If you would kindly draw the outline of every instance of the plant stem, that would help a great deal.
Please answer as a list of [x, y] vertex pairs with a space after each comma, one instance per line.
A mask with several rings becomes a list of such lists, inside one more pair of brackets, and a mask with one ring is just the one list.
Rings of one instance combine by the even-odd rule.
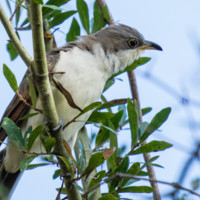
[[27, 66], [29, 68], [30, 68], [32, 60], [33, 60], [32, 58], [25, 49], [23, 45], [21, 43], [16, 33], [15, 32], [14, 28], [13, 28], [11, 23], [8, 19], [3, 9], [0, 4], [0, 19], [7, 33], [13, 44], [20, 56]]
[[[32, 69], [33, 75], [38, 91], [43, 111], [44, 118], [47, 123], [51, 136], [56, 139], [55, 150], [54, 150], [56, 155], [59, 155], [69, 159], [69, 157], [65, 149], [62, 141], [60, 120], [57, 113], [55, 104], [50, 84], [49, 79], [47, 65], [45, 49], [43, 29], [43, 25], [42, 12], [41, 5], [34, 3], [32, 0], [30, 4], [31, 12], [31, 20], [32, 32], [33, 42], [34, 56], [34, 60], [32, 64]], [[73, 200], [82, 200], [80, 193], [71, 182], [71, 175], [64, 162], [58, 157], [57, 157], [60, 165], [61, 171], [64, 181], [68, 196], [68, 199]]]

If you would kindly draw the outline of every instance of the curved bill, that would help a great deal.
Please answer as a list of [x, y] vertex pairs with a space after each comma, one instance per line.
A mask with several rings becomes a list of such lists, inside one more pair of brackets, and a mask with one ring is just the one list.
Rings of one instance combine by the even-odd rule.
[[140, 47], [142, 48], [140, 49], [147, 50], [145, 49], [150, 49], [162, 51], [162, 48], [157, 44], [153, 42], [145, 40], [144, 45]]

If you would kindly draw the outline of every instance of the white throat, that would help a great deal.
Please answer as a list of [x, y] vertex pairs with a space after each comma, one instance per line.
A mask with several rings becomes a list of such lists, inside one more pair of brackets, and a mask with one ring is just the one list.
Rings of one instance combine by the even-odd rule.
[[92, 50], [93, 50], [94, 57], [102, 63], [99, 65], [98, 65], [100, 70], [105, 72], [104, 73], [107, 75], [107, 78], [123, 69], [127, 66], [131, 64], [135, 59], [139, 58], [141, 51], [136, 49], [131, 49], [123, 50], [116, 52], [105, 52], [101, 45], [99, 44], [95, 44]]

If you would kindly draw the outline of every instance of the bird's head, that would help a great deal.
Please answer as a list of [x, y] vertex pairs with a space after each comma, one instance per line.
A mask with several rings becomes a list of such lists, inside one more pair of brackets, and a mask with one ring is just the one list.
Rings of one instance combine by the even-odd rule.
[[115, 54], [119, 61], [121, 66], [119, 66], [120, 69], [125, 67], [130, 64], [137, 58], [138, 58], [143, 51], [146, 50], [152, 49], [162, 51], [162, 48], [157, 44], [156, 43], [145, 40], [141, 33], [140, 33], [135, 29], [125, 25], [121, 24], [116, 24], [118, 25], [111, 25], [99, 31], [92, 35], [83, 38], [89, 46], [93, 46], [96, 43], [100, 44], [108, 56], [108, 54]]
[[94, 35], [98, 41], [102, 44], [105, 50], [115, 51], [126, 50], [133, 50], [142, 51], [147, 49], [151, 49], [158, 50], [162, 51], [162, 48], [157, 44], [156, 43], [145, 40], [141, 33], [135, 29], [125, 25], [121, 24], [116, 24], [118, 25], [111, 25], [101, 30], [94, 34]]

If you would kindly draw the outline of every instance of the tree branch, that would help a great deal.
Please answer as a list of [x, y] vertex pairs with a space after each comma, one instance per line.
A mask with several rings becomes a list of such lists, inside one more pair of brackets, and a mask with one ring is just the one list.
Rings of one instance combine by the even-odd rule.
[[[55, 104], [50, 84], [47, 66], [45, 49], [44, 40], [43, 27], [42, 12], [41, 5], [34, 3], [32, 0], [30, 4], [31, 12], [31, 17], [32, 35], [33, 39], [34, 59], [32, 66], [33, 77], [35, 81], [38, 91], [43, 111], [44, 119], [46, 120], [51, 136], [55, 138], [56, 142], [54, 151], [56, 155], [59, 155], [69, 159], [69, 157], [63, 145], [61, 133], [61, 127], [59, 118], [57, 113]], [[62, 176], [63, 176], [69, 200], [80, 200], [82, 199], [79, 191], [75, 187], [75, 186], [71, 184], [71, 177], [69, 171], [67, 167], [60, 157], [57, 157], [60, 165], [61, 171]]]
[[33, 60], [32, 58], [25, 49], [21, 43], [18, 37], [13, 28], [11, 23], [8, 19], [3, 9], [0, 4], [0, 19], [7, 33], [13, 44], [20, 56], [27, 66], [29, 68], [30, 68], [32, 60]]
[[149, 178], [151, 179], [135, 176], [130, 174], [119, 173], [117, 173], [112, 176], [108, 178], [104, 179], [104, 181], [95, 185], [88, 190], [88, 191], [83, 194], [83, 196], [87, 196], [88, 194], [89, 193], [97, 188], [101, 185], [105, 183], [108, 183], [117, 178], [122, 178], [133, 179], [146, 181], [150, 182], [154, 182], [163, 184], [171, 186], [175, 188], [183, 190], [188, 192], [199, 197], [200, 197], [200, 194], [197, 193], [192, 190], [191, 190], [187, 188], [183, 187], [176, 183], [172, 183], [164, 181], [153, 179]]
[[[128, 75], [130, 87], [131, 88], [132, 98], [137, 100], [139, 109], [139, 117], [141, 123], [142, 121], [142, 115], [140, 105], [139, 96], [137, 86], [135, 75], [133, 71], [128, 71]], [[151, 182], [151, 186], [154, 188], [154, 192], [153, 194], [154, 200], [161, 200], [161, 198], [159, 190], [157, 183], [158, 182]], [[148, 165], [147, 168], [148, 174], [149, 172], [149, 177], [152, 179], [156, 179], [156, 177], [153, 166], [152, 165]], [[106, 4], [104, 0], [96, 0], [102, 10], [105, 5], [106, 7]], [[150, 154], [149, 153], [145, 153], [143, 154], [145, 162], [148, 162], [150, 158]], [[109, 11], [110, 19], [108, 23], [110, 25], [114, 24], [114, 20], [110, 12]]]

